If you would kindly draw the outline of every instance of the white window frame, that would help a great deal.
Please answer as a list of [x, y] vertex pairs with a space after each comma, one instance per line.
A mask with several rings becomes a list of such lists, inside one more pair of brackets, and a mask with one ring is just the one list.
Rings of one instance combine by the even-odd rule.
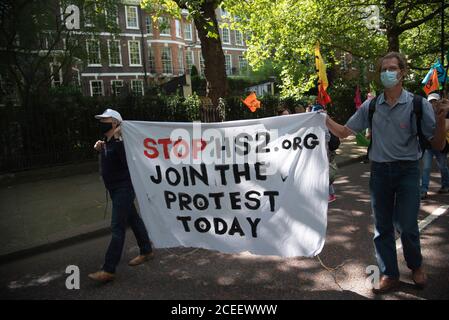
[[99, 96], [104, 96], [104, 89], [103, 80], [91, 80], [89, 81], [90, 87], [90, 94], [93, 98], [94, 94], [93, 96], [93, 85], [92, 87], [93, 82], [97, 82], [101, 83], [101, 95]]
[[[122, 63], [121, 48], [121, 44], [120, 40], [115, 39], [113, 40], [107, 40], [108, 50], [109, 66], [114, 67], [119, 67], [123, 66]], [[119, 64], [111, 63], [111, 55], [110, 44], [112, 42], [118, 43], [118, 47], [119, 59], [120, 60]]]
[[[225, 69], [228, 76], [232, 75], [232, 55], [230, 54], [226, 54], [224, 55], [225, 57]], [[226, 67], [226, 57], [229, 57], [229, 72], [228, 74], [228, 69]]]
[[[170, 36], [171, 38], [171, 23], [169, 18], [165, 17], [159, 17], [158, 20], [159, 35], [162, 36]], [[165, 29], [163, 30], [160, 28], [161, 22], [163, 20], [167, 20], [168, 30], [169, 33], [163, 33], [162, 31], [165, 31]]]
[[177, 53], [178, 72], [179, 75], [185, 74], [184, 54], [184, 53], [181, 47], [179, 47]]
[[[139, 22], [138, 7], [136, 6], [125, 6], [125, 13], [126, 29], [138, 30], [139, 28]], [[131, 26], [129, 25], [128, 16], [128, 8], [133, 8], [136, 15], [136, 26]]]
[[[151, 16], [146, 16], [145, 19], [145, 30], [147, 35], [153, 35], [153, 21]], [[148, 21], [150, 22], [150, 26], [151, 26], [150, 30], [148, 30]]]
[[[84, 18], [84, 26], [87, 27], [93, 27], [94, 25], [93, 21], [87, 22], [87, 17], [88, 17], [86, 8], [84, 6], [83, 10]], [[96, 3], [92, 3], [94, 4], [88, 4], [90, 5], [88, 6], [93, 5], [93, 12], [96, 12]], [[91, 19], [93, 18], [91, 17], [90, 17]]]
[[[155, 74], [156, 72], [156, 57], [154, 49], [151, 45], [148, 45], [148, 65], [149, 73], [151, 74]], [[151, 58], [152, 58], [154, 66], [154, 68], [151, 67]]]
[[[141, 67], [142, 65], [141, 49], [141, 45], [139, 40], [128, 40], [128, 50], [129, 62], [129, 66], [134, 67]], [[132, 42], [136, 42], [138, 45], [138, 51], [139, 59], [139, 63], [137, 64], [132, 63], [131, 54], [131, 47], [130, 43]]]
[[[162, 68], [162, 73], [166, 75], [172, 75], [173, 73], [173, 52], [171, 49], [171, 47], [166, 46], [162, 48], [161, 56]], [[165, 72], [164, 64], [163, 53], [167, 48], [169, 51], [170, 63], [170, 67], [171, 71], [169, 72]]]
[[181, 38], [182, 40], [182, 25], [180, 20], [179, 19], [175, 19], [175, 34], [177, 38]]
[[248, 68], [248, 62], [244, 57], [243, 55], [239, 55], [238, 57], [239, 65], [239, 70], [240, 72], [243, 68], [242, 67], [242, 63], [243, 63], [246, 65], [244, 66], [247, 70]]
[[342, 52], [344, 53], [341, 53], [340, 58], [340, 70], [348, 71], [346, 70], [348, 70], [348, 66], [346, 57], [346, 53]]
[[[52, 62], [50, 63], [51, 81], [51, 86], [54, 87], [58, 86], [62, 86], [63, 82], [63, 75], [62, 71], [61, 64], [57, 62]], [[55, 67], [60, 69], [58, 70], [59, 80], [60, 78], [59, 83], [57, 86], [54, 77], [54, 71]]]
[[[101, 61], [101, 54], [100, 41], [95, 39], [87, 39], [86, 41], [87, 59], [88, 63], [88, 67], [100, 67], [102, 66]], [[99, 63], [89, 63], [90, 54], [89, 49], [89, 42], [96, 42], [98, 45], [98, 59]]]
[[119, 94], [116, 94], [116, 92], [114, 92], [114, 83], [120, 83], [120, 84], [118, 87], [116, 84], [115, 88], [122, 88], [124, 87], [123, 80], [119, 79], [114, 79], [110, 81], [111, 85], [111, 93], [113, 96], [117, 96], [121, 93], [119, 91]]
[[73, 74], [76, 73], [77, 77], [76, 76], [77, 80], [76, 86], [80, 87], [81, 85], [81, 81], [80, 70], [78, 68], [72, 67], [72, 82], [73, 80]]
[[[192, 28], [192, 24], [190, 22], [186, 22], [184, 25], [184, 39], [187, 40], [192, 41], [193, 39]], [[186, 32], [187, 28], [189, 31], [190, 32]]]
[[137, 82], [141, 84], [142, 95], [143, 97], [144, 93], [143, 80], [139, 79], [132, 79], [130, 82], [130, 88], [132, 93], [135, 94], [135, 93], [133, 89], [133, 83]]
[[[194, 60], [194, 56], [193, 51], [189, 50], [185, 50], [185, 54], [186, 58], [185, 57], [186, 62], [186, 66], [188, 74], [190, 74], [191, 70], [193, 65], [195, 65]], [[191, 59], [191, 64], [189, 65], [187, 57], [187, 55], [189, 55]]]
[[[230, 29], [228, 28], [221, 28], [222, 32], [222, 40], [223, 44], [231, 44], [231, 42]], [[224, 38], [225, 30], [227, 30], [228, 37], [228, 41], [225, 41], [225, 36]]]
[[202, 76], [206, 75], [205, 74], [205, 69], [204, 71], [205, 67], [204, 58], [203, 59], [202, 53], [201, 51], [197, 52], [199, 53], [199, 59], [198, 57], [199, 65], [199, 74]]
[[[235, 45], [242, 46], [244, 46], [243, 33], [238, 30], [234, 30], [235, 36]], [[237, 36], [238, 33], [240, 36], [240, 41], [238, 41]]]

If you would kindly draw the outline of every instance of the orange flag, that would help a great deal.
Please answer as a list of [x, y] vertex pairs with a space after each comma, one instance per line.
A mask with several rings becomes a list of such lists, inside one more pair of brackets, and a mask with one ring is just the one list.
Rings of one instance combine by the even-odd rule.
[[439, 90], [439, 84], [437, 71], [438, 70], [434, 69], [433, 70], [432, 76], [429, 79], [427, 83], [425, 85], [423, 89], [426, 93], [428, 96], [431, 92]]
[[317, 101], [320, 105], [325, 106], [330, 103], [332, 102], [330, 97], [324, 88], [322, 84], [319, 84], [318, 92]]
[[252, 111], [250, 112], [255, 112], [261, 106], [261, 102], [257, 99], [255, 92], [252, 92], [245, 100], [241, 99], [241, 101]]

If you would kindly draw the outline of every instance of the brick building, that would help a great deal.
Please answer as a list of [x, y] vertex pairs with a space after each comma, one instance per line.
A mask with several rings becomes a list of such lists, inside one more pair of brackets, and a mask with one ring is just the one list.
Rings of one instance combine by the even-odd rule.
[[[88, 58], [82, 71], [73, 77], [78, 77], [83, 93], [92, 96], [117, 94], [125, 89], [139, 95], [144, 93], [144, 83], [163, 83], [190, 71], [193, 64], [202, 75], [204, 71], [204, 64], [201, 53], [201, 45], [193, 22], [186, 20], [187, 13], [183, 12], [182, 19], [176, 19], [161, 17], [154, 21], [150, 15], [139, 7], [140, 0], [123, 0], [121, 5], [117, 9], [117, 22], [121, 33], [115, 34], [104, 32], [100, 33], [99, 39], [85, 41]], [[220, 27], [220, 33], [225, 57], [227, 74], [231, 76], [240, 74], [246, 70], [247, 64], [243, 57], [246, 47], [243, 35], [238, 31]], [[227, 14], [223, 9], [217, 9], [217, 17], [220, 23]]]

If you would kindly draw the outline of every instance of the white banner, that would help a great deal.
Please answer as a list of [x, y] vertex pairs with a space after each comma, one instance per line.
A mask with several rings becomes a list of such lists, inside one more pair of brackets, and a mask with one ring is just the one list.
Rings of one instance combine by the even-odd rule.
[[254, 254], [289, 257], [296, 256], [314, 256], [320, 253], [324, 244], [327, 221], [328, 189], [328, 162], [325, 137], [326, 128], [324, 114], [309, 113], [268, 118], [217, 123], [180, 123], [125, 121], [121, 124], [129, 169], [143, 220], [156, 249], [180, 246], [212, 249], [228, 253], [248, 251]]

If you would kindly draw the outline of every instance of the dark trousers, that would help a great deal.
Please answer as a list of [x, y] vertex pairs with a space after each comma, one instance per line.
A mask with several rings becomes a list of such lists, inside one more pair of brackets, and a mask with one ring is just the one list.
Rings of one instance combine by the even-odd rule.
[[130, 186], [126, 186], [108, 191], [112, 200], [112, 217], [111, 221], [112, 237], [106, 253], [103, 270], [114, 274], [121, 257], [124, 245], [126, 232], [126, 226], [129, 224], [137, 240], [138, 245], [140, 249], [140, 254], [147, 254], [153, 251], [148, 234], [144, 224], [136, 209], [134, 204], [135, 194], [133, 188]]
[[397, 161], [399, 162], [383, 163], [372, 162], [371, 167], [370, 189], [371, 195], [371, 202], [375, 224], [375, 230], [374, 241], [377, 259], [380, 270], [383, 274], [393, 278], [399, 278], [399, 274], [395, 241], [395, 228], [400, 234], [404, 255], [408, 268], [413, 270], [419, 268], [422, 263], [422, 259], [420, 243], [420, 237], [417, 219], [420, 205], [420, 173], [418, 161]]

